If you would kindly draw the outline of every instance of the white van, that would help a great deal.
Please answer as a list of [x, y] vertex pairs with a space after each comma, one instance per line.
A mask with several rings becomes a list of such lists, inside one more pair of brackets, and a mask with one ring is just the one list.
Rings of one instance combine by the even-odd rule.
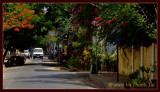
[[33, 54], [33, 59], [38, 58], [44, 59], [43, 58], [43, 54], [44, 56], [43, 49], [41, 48], [35, 48]]

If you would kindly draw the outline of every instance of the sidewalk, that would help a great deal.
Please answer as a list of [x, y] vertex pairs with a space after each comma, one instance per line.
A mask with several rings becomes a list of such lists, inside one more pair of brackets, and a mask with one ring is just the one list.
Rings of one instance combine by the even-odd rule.
[[117, 82], [117, 74], [114, 72], [99, 72], [99, 74], [89, 74], [89, 78], [93, 81], [92, 82], [103, 87], [107, 89], [124, 89], [124, 86], [123, 88], [124, 84], [124, 77], [123, 76], [119, 76], [119, 82]]

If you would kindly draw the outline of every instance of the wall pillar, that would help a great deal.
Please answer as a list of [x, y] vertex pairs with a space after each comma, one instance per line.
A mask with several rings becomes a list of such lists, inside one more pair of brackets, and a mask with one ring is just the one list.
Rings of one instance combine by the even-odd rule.
[[[152, 44], [152, 60], [151, 63], [153, 67], [154, 64], [154, 41]], [[153, 79], [154, 74], [152, 72], [151, 75], [151, 79]], [[153, 71], [153, 68], [152, 69]]]
[[[141, 68], [143, 65], [143, 48], [142, 44], [140, 48], [141, 60]], [[141, 78], [143, 78], [143, 75], [141, 71]]]
[[132, 74], [134, 71], [134, 46], [132, 44], [132, 69], [131, 67], [132, 70]]

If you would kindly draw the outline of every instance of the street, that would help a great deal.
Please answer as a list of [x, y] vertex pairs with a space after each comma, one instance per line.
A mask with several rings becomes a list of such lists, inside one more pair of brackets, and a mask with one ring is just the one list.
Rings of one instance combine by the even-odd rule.
[[3, 72], [3, 89], [96, 89], [99, 87], [96, 87], [90, 83], [85, 80], [84, 81], [84, 77], [88, 76], [89, 73], [87, 72], [69, 72], [65, 70], [60, 70], [60, 68], [56, 62], [51, 62], [46, 58], [48, 57], [44, 57], [44, 59], [26, 59], [26, 61], [25, 65], [21, 66], [15, 66], [7, 68], [7, 70]]

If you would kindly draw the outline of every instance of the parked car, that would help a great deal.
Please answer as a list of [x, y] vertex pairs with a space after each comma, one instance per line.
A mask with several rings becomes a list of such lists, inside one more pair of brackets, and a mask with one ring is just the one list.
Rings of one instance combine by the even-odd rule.
[[33, 54], [33, 59], [38, 58], [44, 59], [43, 58], [43, 54], [44, 56], [43, 49], [41, 48], [35, 48]]
[[30, 55], [29, 50], [24, 50], [24, 56], [28, 58], [30, 58]]

